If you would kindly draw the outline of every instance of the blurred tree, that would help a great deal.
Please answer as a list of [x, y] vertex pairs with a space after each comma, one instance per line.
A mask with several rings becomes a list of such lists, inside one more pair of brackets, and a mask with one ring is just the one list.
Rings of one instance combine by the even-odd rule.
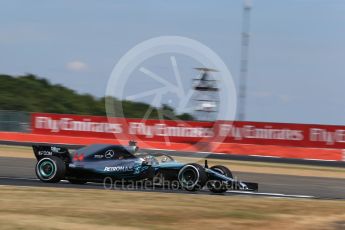
[[[92, 115], [106, 115], [105, 106], [105, 98], [96, 98], [89, 94], [79, 94], [73, 90], [58, 84], [53, 85], [48, 80], [40, 78], [32, 74], [27, 74], [23, 76], [14, 77], [7, 75], [0, 75], [0, 110], [18, 110], [30, 112], [38, 112], [61, 113], [71, 114]], [[122, 106], [124, 116], [130, 118], [143, 118], [148, 110], [152, 110], [148, 117], [150, 119], [159, 119], [158, 112], [159, 111], [163, 114], [165, 119], [170, 119], [176, 117], [182, 120], [193, 120], [193, 117], [189, 114], [176, 115], [173, 108], [169, 107], [168, 105], [164, 105], [160, 108], [152, 107], [148, 104], [140, 102], [126, 101], [127, 100], [121, 101], [115, 98], [111, 98], [111, 104], [117, 108], [121, 108], [118, 106]], [[120, 113], [114, 115], [122, 115]]]

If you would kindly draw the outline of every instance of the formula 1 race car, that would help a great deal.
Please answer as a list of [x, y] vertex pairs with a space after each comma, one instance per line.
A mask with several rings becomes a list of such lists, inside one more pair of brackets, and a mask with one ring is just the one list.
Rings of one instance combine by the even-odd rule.
[[258, 183], [241, 182], [234, 179], [231, 171], [224, 166], [219, 165], [208, 168], [207, 159], [204, 166], [194, 163], [187, 164], [175, 161], [171, 156], [163, 154], [148, 154], [139, 152], [135, 142], [130, 141], [129, 146], [102, 144], [96, 144], [77, 149], [74, 153], [70, 153], [68, 149], [63, 147], [43, 145], [34, 145], [33, 148], [37, 161], [35, 169], [37, 177], [43, 182], [52, 183], [56, 183], [62, 180], [67, 180], [71, 183], [76, 184], [84, 184], [88, 182], [103, 182], [107, 178], [111, 178], [115, 180], [136, 181], [150, 180], [155, 181], [158, 179], [166, 181], [177, 181], [180, 188], [190, 191], [195, 191], [206, 187], [211, 191], [217, 193], [221, 193], [225, 192], [229, 189], [233, 190], [258, 191]]

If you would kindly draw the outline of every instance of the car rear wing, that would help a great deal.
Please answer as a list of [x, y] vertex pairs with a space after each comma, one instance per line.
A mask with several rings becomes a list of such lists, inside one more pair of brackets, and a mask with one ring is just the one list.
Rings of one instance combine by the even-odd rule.
[[54, 146], [46, 145], [33, 145], [33, 151], [37, 160], [47, 157], [55, 156], [60, 158], [66, 162], [70, 162], [71, 161], [71, 157], [69, 152], [67, 148], [63, 147]]

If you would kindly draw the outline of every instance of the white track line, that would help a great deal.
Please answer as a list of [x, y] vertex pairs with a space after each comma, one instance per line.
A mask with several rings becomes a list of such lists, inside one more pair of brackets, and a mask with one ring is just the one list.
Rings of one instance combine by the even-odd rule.
[[227, 191], [227, 193], [236, 194], [254, 195], [268, 196], [272, 197], [276, 197], [293, 198], [315, 198], [314, 196], [302, 195], [291, 195], [276, 193], [262, 193], [258, 192], [244, 191]]

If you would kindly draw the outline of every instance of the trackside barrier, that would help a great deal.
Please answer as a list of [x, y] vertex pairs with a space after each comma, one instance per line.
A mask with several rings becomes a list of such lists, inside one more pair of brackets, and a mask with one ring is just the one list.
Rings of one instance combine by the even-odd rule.
[[29, 132], [30, 126], [30, 114], [26, 112], [18, 111], [0, 110], [0, 131], [21, 132]]
[[84, 116], [61, 114], [33, 113], [31, 117], [31, 127], [34, 134], [58, 135], [69, 136], [96, 137], [111, 139], [133, 139], [146, 141], [182, 143], [213, 142], [247, 144], [288, 146], [299, 147], [345, 149], [345, 126], [324, 125], [279, 123], [226, 121], [204, 122], [163, 120], [150, 120], [115, 118], [110, 118], [99, 116]]
[[345, 149], [345, 126], [282, 123], [226, 121], [206, 122], [159, 120], [150, 120], [115, 118], [110, 118], [99, 116], [84, 116], [63, 114], [33, 113], [31, 117], [31, 127], [33, 135], [40, 135], [35, 137], [52, 142], [78, 144], [126, 142], [128, 140], [133, 139], [150, 148], [192, 151], [208, 151], [231, 154], [232, 153], [250, 155], [270, 156], [286, 158], [297, 158], [342, 161], [343, 157], [342, 149]]
[[[253, 145], [232, 143], [234, 144], [220, 144], [215, 148], [213, 152], [218, 153], [244, 155], [267, 156], [283, 158], [311, 159], [324, 160], [341, 161], [343, 158], [342, 150], [336, 149], [320, 149], [297, 147], [262, 145]], [[101, 138], [65, 136], [53, 135], [32, 134], [8, 132], [0, 132], [0, 140], [12, 142], [29, 143], [46, 143], [72, 145], [85, 145], [97, 143], [114, 144], [119, 144], [121, 141], [114, 139]], [[160, 149], [182, 151], [189, 151], [194, 152], [202, 150], [196, 148], [196, 146], [185, 143], [172, 143], [168, 145], [163, 142], [155, 142], [143, 141], [139, 143], [141, 148]]]

